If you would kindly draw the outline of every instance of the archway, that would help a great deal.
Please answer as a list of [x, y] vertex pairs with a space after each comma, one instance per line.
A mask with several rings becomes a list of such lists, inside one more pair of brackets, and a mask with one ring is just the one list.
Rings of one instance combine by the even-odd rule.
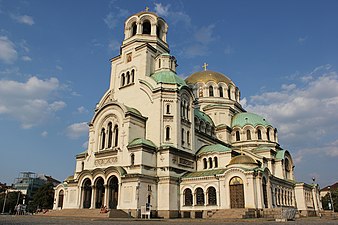
[[267, 208], [268, 208], [268, 204], [267, 189], [267, 183], [265, 177], [263, 177], [262, 181], [263, 197], [264, 207]]
[[83, 208], [90, 208], [91, 206], [91, 202], [92, 190], [91, 183], [90, 179], [87, 178], [84, 182], [83, 187]]
[[62, 209], [63, 206], [64, 192], [63, 190], [60, 190], [58, 200], [58, 207]]
[[230, 181], [230, 202], [231, 208], [243, 208], [245, 207], [244, 198], [244, 191], [243, 182], [241, 178], [239, 177], [233, 177]]
[[96, 188], [96, 195], [95, 208], [102, 208], [100, 207], [104, 206], [104, 198], [105, 194], [104, 181], [102, 177], [99, 177], [96, 181], [95, 190]]
[[116, 209], [118, 204], [118, 180], [116, 176], [112, 176], [109, 180], [108, 188], [109, 190], [109, 208], [112, 209]]

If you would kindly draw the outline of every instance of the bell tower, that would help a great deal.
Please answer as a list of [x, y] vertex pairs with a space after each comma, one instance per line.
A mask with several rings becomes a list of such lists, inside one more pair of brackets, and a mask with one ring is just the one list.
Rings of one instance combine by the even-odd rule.
[[111, 77], [110, 82], [111, 98], [117, 100], [118, 95], [117, 93], [121, 88], [135, 86], [138, 79], [145, 79], [155, 72], [155, 62], [158, 57], [163, 54], [169, 54], [170, 52], [167, 42], [167, 36], [168, 26], [165, 20], [153, 12], [149, 12], [149, 8], [146, 8], [146, 10], [135, 14], [129, 17], [124, 24], [124, 39], [120, 48], [120, 54], [111, 60]]

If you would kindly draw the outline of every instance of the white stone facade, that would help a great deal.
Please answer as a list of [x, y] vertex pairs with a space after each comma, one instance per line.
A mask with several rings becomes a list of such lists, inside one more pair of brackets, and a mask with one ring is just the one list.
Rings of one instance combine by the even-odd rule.
[[185, 81], [176, 74], [176, 59], [170, 53], [166, 38], [168, 26], [164, 20], [151, 12], [142, 12], [129, 17], [125, 22], [125, 38], [121, 46], [120, 55], [111, 59], [111, 69], [110, 86], [96, 107], [94, 115], [89, 124], [89, 136], [88, 149], [76, 156], [76, 166], [74, 175], [67, 178], [63, 183], [56, 187], [54, 209], [67, 208], [98, 208], [102, 206], [131, 212], [133, 216], [137, 216], [141, 207], [149, 203], [155, 215], [167, 218], [186, 216], [194, 217], [196, 211], [206, 217], [208, 211], [235, 208], [246, 208], [261, 211], [281, 207], [298, 208], [305, 211], [318, 210], [316, 186], [298, 184], [294, 178], [294, 166], [290, 152], [282, 149], [279, 144], [277, 130], [262, 117], [245, 111], [240, 104], [240, 90], [226, 75], [206, 69], [191, 75]]

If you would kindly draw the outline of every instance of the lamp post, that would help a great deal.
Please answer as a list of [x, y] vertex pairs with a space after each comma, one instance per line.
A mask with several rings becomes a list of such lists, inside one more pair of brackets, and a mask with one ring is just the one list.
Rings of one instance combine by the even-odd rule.
[[2, 210], [2, 214], [4, 214], [6, 201], [8, 192], [8, 190], [5, 191], [5, 196]]
[[331, 186], [328, 187], [330, 200], [331, 204], [332, 210], [334, 213], [334, 204], [332, 198], [330, 187]]

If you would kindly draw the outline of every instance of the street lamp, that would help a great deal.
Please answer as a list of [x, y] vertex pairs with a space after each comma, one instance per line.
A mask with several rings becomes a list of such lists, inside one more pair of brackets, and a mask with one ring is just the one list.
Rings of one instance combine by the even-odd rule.
[[5, 191], [5, 196], [2, 210], [2, 214], [4, 214], [6, 201], [8, 192], [8, 190]]
[[332, 209], [333, 213], [334, 211], [334, 204], [332, 198], [331, 191], [330, 190], [330, 186], [328, 186], [329, 195]]

